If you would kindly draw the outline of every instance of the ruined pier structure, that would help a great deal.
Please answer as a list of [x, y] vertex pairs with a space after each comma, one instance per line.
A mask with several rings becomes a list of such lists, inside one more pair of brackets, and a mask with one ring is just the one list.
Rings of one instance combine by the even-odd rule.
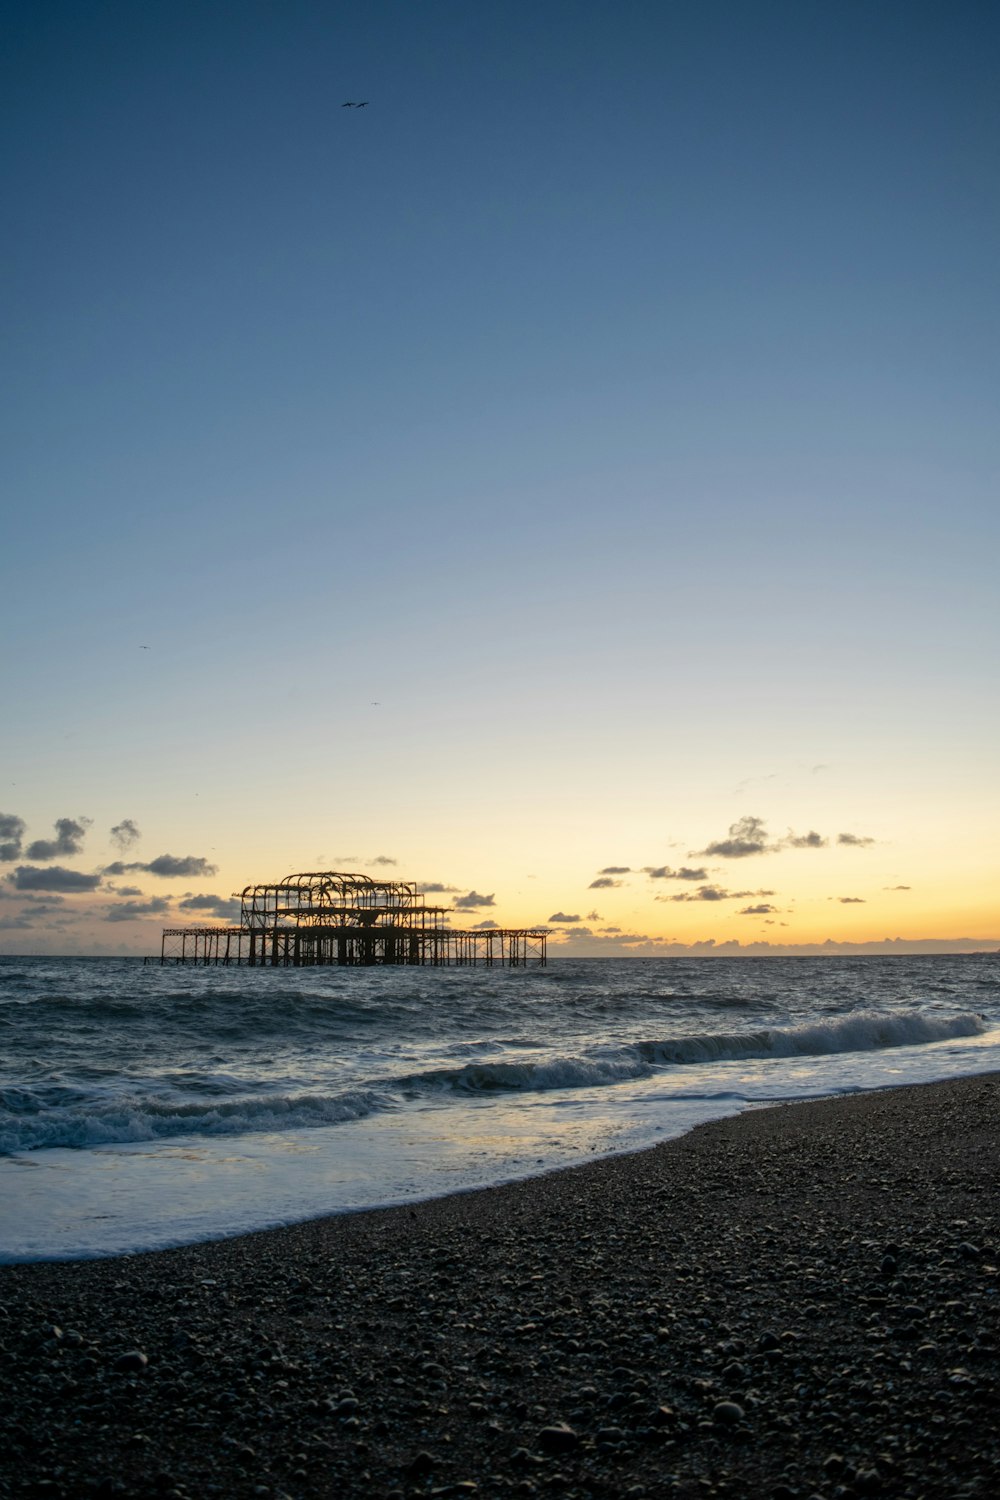
[[165, 928], [162, 938], [160, 963], [301, 967], [325, 965], [476, 965], [523, 966], [546, 963], [546, 931], [542, 929], [454, 929], [448, 924], [453, 908], [426, 906], [414, 882], [376, 880], [361, 874], [331, 872], [292, 874], [275, 884], [251, 885], [235, 895], [242, 901], [240, 926]]

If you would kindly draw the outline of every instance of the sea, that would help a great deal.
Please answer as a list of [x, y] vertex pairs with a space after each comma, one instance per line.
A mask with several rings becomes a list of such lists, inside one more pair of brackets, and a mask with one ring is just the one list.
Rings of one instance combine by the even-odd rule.
[[0, 958], [0, 1260], [10, 1262], [117, 1255], [221, 1237], [316, 1216], [419, 1201], [543, 1173], [676, 1137], [702, 1122], [753, 1108], [1000, 1070], [1000, 954], [958, 956], [554, 959], [545, 967], [277, 969], [163, 967], [125, 958]]

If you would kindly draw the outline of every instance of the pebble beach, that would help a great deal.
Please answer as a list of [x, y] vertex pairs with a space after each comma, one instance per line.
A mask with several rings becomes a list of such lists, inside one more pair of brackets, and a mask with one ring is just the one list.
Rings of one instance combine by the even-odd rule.
[[991, 1075], [757, 1110], [707, 1124], [654, 1148], [519, 1182], [406, 1207], [345, 1215], [183, 1248], [100, 1260], [19, 1264], [0, 1268], [0, 1496], [79, 1497], [282, 1497], [584, 1496], [961, 1497], [1000, 1493], [998, 1384], [1000, 1075]]

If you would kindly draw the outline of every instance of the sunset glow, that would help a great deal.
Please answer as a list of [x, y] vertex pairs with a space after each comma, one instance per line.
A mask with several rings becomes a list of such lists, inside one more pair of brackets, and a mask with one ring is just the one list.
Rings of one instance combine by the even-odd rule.
[[4, 408], [4, 745], [0, 808], [0, 953], [157, 954], [164, 925], [232, 920], [234, 891], [299, 870], [381, 871], [439, 890], [457, 925], [549, 926], [551, 954], [951, 950], [1000, 946], [997, 774], [997, 238], [995, 19], [987, 8], [840, 7], [647, 5], [276, 7], [251, 2], [236, 9], [182, 5], [18, 6], [6, 65], [9, 397]]

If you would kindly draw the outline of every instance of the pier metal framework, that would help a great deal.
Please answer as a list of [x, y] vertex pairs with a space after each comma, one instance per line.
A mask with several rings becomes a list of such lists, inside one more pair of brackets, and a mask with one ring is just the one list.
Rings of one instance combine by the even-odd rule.
[[547, 963], [547, 931], [543, 929], [454, 929], [447, 922], [454, 908], [426, 906], [414, 882], [378, 880], [358, 873], [310, 872], [288, 876], [276, 883], [251, 885], [234, 895], [242, 902], [239, 926], [168, 928], [162, 934], [160, 963], [298, 967], [325, 965], [449, 965], [524, 966]]

